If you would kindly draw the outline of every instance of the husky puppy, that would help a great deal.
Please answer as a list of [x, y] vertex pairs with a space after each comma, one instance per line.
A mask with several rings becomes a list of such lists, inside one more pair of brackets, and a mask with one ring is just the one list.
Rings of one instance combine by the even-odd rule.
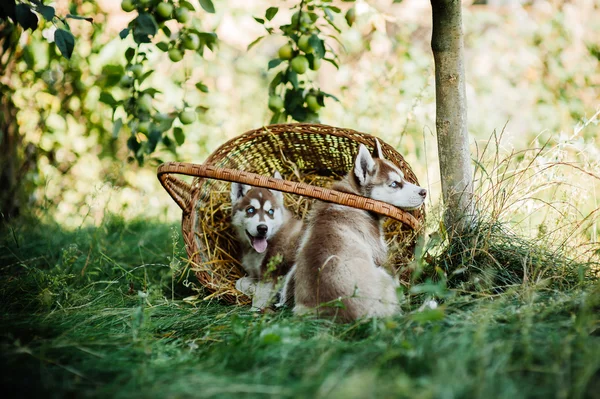
[[[293, 218], [291, 212], [284, 207], [282, 192], [236, 183], [231, 184], [232, 218], [232, 225], [242, 246], [242, 265], [248, 276], [242, 278], [236, 282], [236, 288], [246, 294], [253, 297], [252, 309], [260, 310], [268, 306], [272, 298], [277, 280], [285, 277], [295, 260], [302, 224], [299, 220]], [[274, 177], [281, 178], [280, 172], [275, 172]]]
[[[315, 313], [319, 316], [334, 317], [339, 321], [346, 322], [363, 317], [392, 315], [399, 310], [396, 290], [398, 283], [380, 266], [387, 260], [387, 246], [383, 238], [382, 217], [378, 214], [345, 206], [317, 201], [308, 216], [294, 267], [286, 279], [283, 296], [293, 293], [295, 302], [294, 313]], [[380, 143], [376, 139], [376, 147], [372, 155], [362, 143], [353, 168], [342, 181], [335, 183], [332, 188], [339, 191], [360, 195], [385, 202], [403, 209], [415, 209], [422, 205], [426, 196], [426, 190], [406, 181], [401, 170], [383, 157]], [[333, 306], [340, 300], [344, 307]]]

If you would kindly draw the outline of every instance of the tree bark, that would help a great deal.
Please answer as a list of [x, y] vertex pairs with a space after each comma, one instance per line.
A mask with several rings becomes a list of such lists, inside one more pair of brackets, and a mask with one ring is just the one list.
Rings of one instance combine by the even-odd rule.
[[472, 206], [473, 188], [471, 159], [468, 146], [467, 109], [463, 52], [462, 11], [460, 0], [431, 0], [433, 20], [433, 27], [431, 43], [435, 64], [436, 102], [436, 126], [443, 198], [446, 209], [444, 217], [447, 229], [460, 230], [470, 224], [473, 213]]
[[[4, 219], [8, 219], [18, 215], [19, 211], [19, 190], [18, 172], [20, 161], [18, 150], [20, 142], [20, 138], [16, 121], [16, 109], [9, 96], [4, 92], [0, 94], [0, 201], [0, 220]], [[2, 84], [0, 84], [0, 88], [5, 89]]]
[[22, 143], [22, 139], [17, 122], [17, 109], [12, 99], [13, 91], [11, 85], [11, 74], [14, 69], [15, 61], [17, 55], [16, 51], [19, 37], [16, 26], [5, 21], [0, 26], [0, 221], [14, 217], [19, 214], [22, 194], [22, 185], [18, 175], [22, 161], [19, 149]]

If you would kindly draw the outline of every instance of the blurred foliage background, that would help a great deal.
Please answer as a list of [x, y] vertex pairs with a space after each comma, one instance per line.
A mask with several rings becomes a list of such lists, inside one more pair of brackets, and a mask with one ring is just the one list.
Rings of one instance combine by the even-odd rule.
[[[119, 1], [55, 1], [56, 15], [74, 14], [93, 18], [93, 25], [84, 21], [69, 22], [76, 41], [72, 58], [66, 61], [51, 42], [56, 23], [46, 23], [34, 31], [24, 31], [19, 40], [19, 49], [0, 78], [5, 113], [4, 124], [16, 123], [22, 138], [18, 150], [22, 161], [18, 176], [30, 195], [20, 199], [22, 208], [72, 227], [98, 223], [107, 211], [129, 217], [144, 215], [170, 221], [179, 219], [179, 209], [159, 187], [154, 168], [162, 161], [200, 162], [226, 139], [270, 122], [273, 113], [268, 109], [269, 84], [279, 69], [266, 67], [288, 40], [276, 31], [248, 49], [249, 45], [266, 32], [253, 16], [263, 19], [269, 7], [282, 7], [265, 25], [276, 27], [290, 23], [297, 2], [231, 0], [217, 3], [215, 13], [208, 13], [196, 2], [192, 2], [193, 29], [217, 34], [216, 44], [200, 52], [184, 52], [182, 62], [172, 62], [170, 54], [148, 44], [143, 68], [155, 71], [139, 87], [158, 90], [151, 103], [157, 115], [169, 117], [179, 137], [169, 136], [182, 145], [161, 145], [140, 165], [132, 158], [127, 142], [138, 127], [125, 125], [115, 128], [115, 120], [126, 117], [122, 110], [115, 112], [102, 93], [109, 93], [115, 101], [126, 101], [135, 94], [119, 79], [132, 72], [126, 49], [136, 46], [131, 34], [122, 40], [119, 35], [138, 14], [123, 11]], [[469, 119], [473, 159], [480, 159], [483, 146], [495, 133], [493, 157], [515, 153], [518, 161], [527, 161], [527, 150], [547, 146], [528, 168], [535, 172], [526, 186], [527, 193], [538, 187], [544, 201], [569, 198], [577, 202], [574, 218], [582, 220], [598, 208], [600, 147], [598, 112], [600, 105], [600, 5], [596, 0], [552, 1], [495, 1], [463, 1]], [[379, 136], [404, 154], [424, 186], [430, 189], [429, 207], [438, 204], [440, 188], [435, 139], [435, 96], [430, 38], [431, 5], [423, 0], [334, 2], [341, 12], [332, 16], [341, 28], [336, 41], [327, 37], [326, 45], [337, 57], [338, 69], [325, 61], [318, 71], [307, 71], [309, 83], [340, 99], [339, 103], [327, 97], [317, 119], [326, 124], [347, 127]], [[541, 203], [533, 200], [518, 203], [510, 217], [518, 222], [526, 214], [533, 214]], [[546, 223], [552, 208], [545, 207], [544, 214], [527, 222], [525, 230], [533, 235], [541, 223]], [[187, 126], [172, 115], [185, 110], [195, 111], [197, 118]], [[353, 7], [357, 18], [350, 27], [344, 24], [344, 14]], [[548, 167], [548, 162], [573, 164], [581, 169]], [[548, 190], [542, 185], [550, 180], [568, 183]], [[588, 228], [587, 238], [597, 239], [595, 223]], [[158, 32], [153, 43], [170, 40], [163, 32]], [[166, 24], [177, 33], [174, 20]], [[564, 217], [564, 210], [554, 216]]]

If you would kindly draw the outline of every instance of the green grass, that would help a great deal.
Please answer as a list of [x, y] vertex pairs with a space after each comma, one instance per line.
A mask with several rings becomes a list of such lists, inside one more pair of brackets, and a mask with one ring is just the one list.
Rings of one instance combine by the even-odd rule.
[[[195, 293], [184, 286], [185, 272], [179, 226], [141, 220], [129, 222], [110, 217], [100, 227], [66, 231], [53, 224], [24, 220], [3, 226], [0, 253], [1, 281], [1, 379], [4, 391], [20, 397], [121, 397], [125, 398], [206, 397], [385, 397], [436, 398], [472, 397], [545, 398], [596, 397], [600, 391], [600, 284], [594, 280], [558, 286], [515, 282], [501, 290], [445, 289], [445, 281], [423, 283], [405, 294], [403, 316], [336, 326], [327, 321], [298, 318], [287, 311], [259, 316], [243, 308], [201, 301], [191, 303], [181, 300]], [[435, 293], [444, 303], [436, 310], [416, 311], [426, 296], [424, 292]]]

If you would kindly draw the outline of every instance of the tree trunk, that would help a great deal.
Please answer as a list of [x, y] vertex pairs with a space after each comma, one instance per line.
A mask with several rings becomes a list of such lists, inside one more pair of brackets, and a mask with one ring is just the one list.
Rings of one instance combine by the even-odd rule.
[[16, 121], [16, 110], [8, 92], [8, 88], [0, 84], [3, 92], [0, 95], [0, 202], [0, 220], [11, 218], [19, 214], [19, 190], [18, 171], [20, 163], [20, 159], [18, 149], [20, 142], [20, 138]]
[[446, 228], [451, 231], [460, 230], [471, 223], [473, 189], [471, 160], [468, 145], [467, 112], [463, 55], [463, 42], [461, 4], [461, 0], [431, 0], [433, 15], [432, 48], [435, 64], [436, 102], [436, 124], [443, 199], [446, 207], [445, 218]]
[[16, 27], [8, 22], [3, 22], [0, 26], [0, 221], [17, 216], [20, 210], [22, 184], [19, 178], [19, 174], [22, 163], [21, 156], [19, 149], [21, 145], [22, 137], [19, 132], [19, 127], [17, 123], [17, 109], [12, 99], [13, 91], [11, 84], [12, 74], [18, 55], [16, 51], [20, 34]]

